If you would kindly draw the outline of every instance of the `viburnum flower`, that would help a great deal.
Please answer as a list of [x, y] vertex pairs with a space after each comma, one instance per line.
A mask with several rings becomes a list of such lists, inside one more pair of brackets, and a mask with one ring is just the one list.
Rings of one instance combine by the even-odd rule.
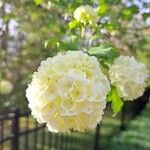
[[84, 25], [87, 24], [92, 24], [96, 22], [98, 17], [96, 11], [94, 11], [94, 9], [88, 5], [84, 5], [86, 6], [81, 6], [77, 8], [74, 12], [74, 18], [78, 21], [84, 24]]
[[13, 85], [10, 81], [6, 80], [0, 80], [0, 93], [4, 95], [10, 94], [11, 93], [13, 89]]
[[133, 57], [125, 56], [120, 56], [115, 60], [113, 65], [110, 68], [109, 72], [111, 83], [116, 86], [117, 89], [120, 96], [124, 98], [124, 100], [133, 100], [141, 96], [142, 96], [143, 93], [145, 89], [146, 85], [146, 83], [145, 82], [148, 77], [148, 72], [145, 65], [136, 61]]
[[41, 123], [46, 123], [49, 130], [53, 132], [65, 132], [71, 129], [80, 131], [84, 132], [86, 130], [95, 128], [97, 124], [101, 122], [103, 111], [106, 105], [106, 95], [110, 89], [110, 85], [108, 80], [101, 70], [97, 61], [96, 57], [92, 56], [92, 57], [80, 51], [69, 51], [64, 54], [59, 54], [52, 58], [50, 57], [46, 60], [41, 62], [41, 64], [37, 71], [33, 75], [32, 83], [28, 87], [26, 93], [29, 102], [29, 106], [32, 111], [32, 115]]

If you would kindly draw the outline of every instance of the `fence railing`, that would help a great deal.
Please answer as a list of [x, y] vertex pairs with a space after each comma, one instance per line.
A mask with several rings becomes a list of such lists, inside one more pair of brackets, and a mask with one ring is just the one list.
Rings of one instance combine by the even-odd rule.
[[[25, 136], [24, 145], [25, 148], [26, 146], [26, 150], [28, 150], [28, 141], [29, 143], [28, 137], [30, 133], [37, 133], [39, 129], [40, 130], [46, 127], [44, 126], [46, 125], [36, 125], [38, 124], [34, 121], [32, 121], [32, 127], [29, 126], [30, 112], [21, 113], [18, 109], [17, 109], [6, 115], [1, 115], [0, 118], [0, 150], [19, 150], [23, 143], [20, 143], [20, 138], [21, 136]], [[37, 142], [33, 141], [33, 145], [36, 145], [36, 143]], [[22, 119], [22, 123], [21, 121]]]
[[[94, 132], [90, 132], [85, 134], [76, 132], [72, 132], [71, 134], [57, 134], [47, 131], [47, 128], [45, 128], [45, 124], [39, 124], [31, 117], [30, 112], [25, 112], [23, 113], [16, 109], [15, 110], [8, 114], [2, 115], [0, 115], [0, 150], [101, 150], [101, 146], [99, 142], [101, 138], [100, 131], [100, 125], [98, 125], [95, 134]], [[130, 107], [125, 105], [121, 114], [120, 121], [120, 127], [123, 131], [126, 127], [126, 116], [128, 116], [127, 112], [128, 112], [129, 107], [134, 116], [132, 117], [136, 116], [140, 109], [142, 109], [147, 102], [148, 102], [148, 98], [150, 94], [150, 89], [148, 89], [143, 96], [133, 103], [127, 103], [131, 106]]]
[[86, 150], [93, 150], [94, 146], [95, 135], [92, 133], [86, 133], [86, 134], [74, 132], [70, 134], [57, 134], [47, 131], [47, 128], [45, 128], [45, 124], [39, 124], [31, 117], [30, 112], [21, 113], [18, 109], [17, 109], [12, 112], [8, 114], [4, 115], [0, 115], [0, 150]]

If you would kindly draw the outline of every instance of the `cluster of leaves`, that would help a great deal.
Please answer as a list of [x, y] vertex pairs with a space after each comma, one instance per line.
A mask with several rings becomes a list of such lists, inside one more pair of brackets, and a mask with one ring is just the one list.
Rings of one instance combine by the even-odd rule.
[[[114, 48], [109, 46], [100, 45], [102, 46], [96, 47], [91, 47], [88, 51], [89, 54], [92, 55], [93, 55], [99, 59], [100, 64], [104, 65], [102, 66], [104, 71], [104, 73], [105, 71], [107, 76], [107, 69], [109, 69], [109, 68], [112, 64], [116, 57], [117, 58], [119, 56], [119, 52]], [[108, 102], [111, 102], [112, 108], [114, 113], [119, 113], [117, 112], [121, 111], [123, 105], [123, 101], [118, 94], [116, 87], [112, 86], [107, 98]]]

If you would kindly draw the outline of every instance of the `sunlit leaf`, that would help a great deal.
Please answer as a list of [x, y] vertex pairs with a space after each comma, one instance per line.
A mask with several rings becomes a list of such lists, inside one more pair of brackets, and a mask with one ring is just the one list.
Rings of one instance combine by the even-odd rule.
[[99, 15], [103, 15], [104, 14], [108, 11], [108, 7], [107, 3], [102, 3], [104, 4], [100, 4], [97, 10]]
[[36, 5], [40, 5], [43, 1], [44, 0], [34, 0], [34, 1]]
[[88, 52], [91, 56], [92, 55], [96, 56], [99, 60], [104, 62], [104, 63], [108, 65], [113, 63], [114, 59], [118, 57], [119, 55], [118, 51], [114, 48], [109, 46], [102, 45], [98, 47], [93, 47], [88, 50]]
[[79, 25], [79, 22], [76, 20], [74, 20], [70, 22], [69, 25], [69, 29], [72, 29]]
[[111, 88], [111, 91], [109, 93], [107, 98], [108, 102], [111, 102], [112, 109], [114, 113], [116, 113], [120, 112], [123, 106], [123, 102], [121, 98], [119, 96], [117, 90], [113, 85]]
[[111, 31], [115, 29], [116, 27], [116, 25], [112, 22], [108, 22], [110, 23], [106, 24], [106, 27]]

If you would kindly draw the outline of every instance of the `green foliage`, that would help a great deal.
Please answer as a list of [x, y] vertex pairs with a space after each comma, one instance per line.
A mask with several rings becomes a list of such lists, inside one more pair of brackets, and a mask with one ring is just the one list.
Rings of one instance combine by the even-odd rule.
[[138, 13], [139, 12], [139, 8], [137, 6], [133, 5], [130, 7], [124, 8], [123, 13], [122, 15], [123, 19], [128, 19], [128, 20], [132, 19], [133, 15]]
[[44, 1], [42, 0], [34, 0], [35, 4], [38, 5], [42, 3]]
[[99, 61], [104, 63], [105, 64], [109, 66], [109, 65], [113, 63], [114, 59], [118, 57], [119, 55], [118, 51], [114, 48], [109, 46], [103, 45], [96, 47], [91, 47], [88, 51], [89, 54], [92, 55], [96, 56], [99, 60]]
[[113, 86], [112, 85], [111, 90], [108, 95], [107, 100], [108, 98], [108, 102], [111, 102], [112, 109], [114, 113], [116, 113], [120, 112], [123, 106], [123, 102], [119, 95], [118, 94], [117, 89]]
[[107, 1], [103, 0], [99, 0], [99, 5], [97, 10], [99, 15], [102, 16], [106, 14], [108, 10], [108, 5]]
[[59, 49], [64, 51], [73, 50], [78, 50], [80, 42], [80, 40], [77, 36], [73, 35], [72, 36], [68, 36], [66, 39], [61, 41], [57, 43], [57, 45]]
[[111, 142], [110, 150], [124, 150], [128, 149], [135, 150], [149, 150], [150, 148], [150, 130], [149, 131], [150, 125], [149, 119], [150, 109], [150, 105], [148, 104], [140, 116], [139, 116], [132, 121], [131, 122], [128, 127], [127, 131], [122, 132], [120, 135], [116, 135]]
[[69, 29], [72, 29], [80, 25], [80, 23], [76, 20], [74, 20], [70, 22], [69, 25]]
[[144, 19], [146, 20], [150, 15], [150, 13], [144, 13], [143, 16]]

